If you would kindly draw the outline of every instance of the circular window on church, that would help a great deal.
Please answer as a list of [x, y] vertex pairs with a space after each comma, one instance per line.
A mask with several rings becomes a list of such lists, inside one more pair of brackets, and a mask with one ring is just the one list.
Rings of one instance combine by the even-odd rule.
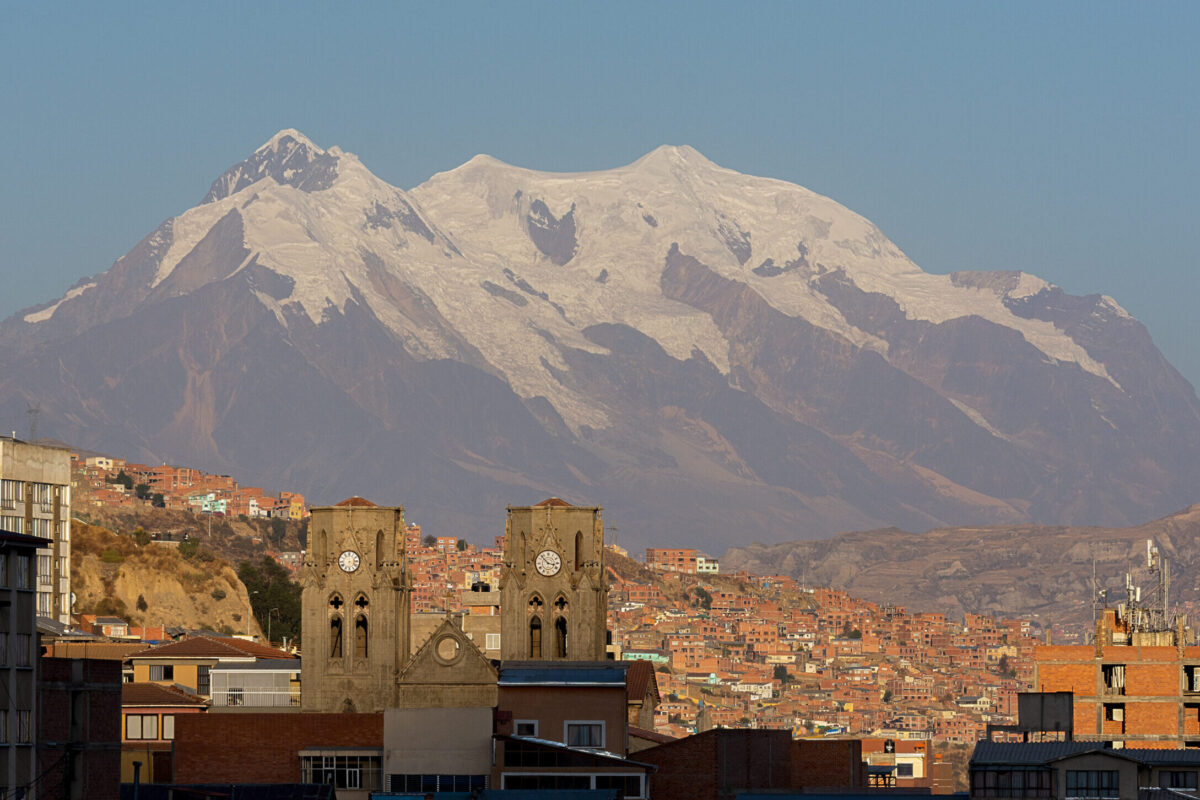
[[434, 655], [436, 660], [443, 664], [452, 664], [457, 662], [463, 655], [463, 651], [460, 643], [457, 638], [451, 635], [446, 635], [438, 639], [434, 644]]

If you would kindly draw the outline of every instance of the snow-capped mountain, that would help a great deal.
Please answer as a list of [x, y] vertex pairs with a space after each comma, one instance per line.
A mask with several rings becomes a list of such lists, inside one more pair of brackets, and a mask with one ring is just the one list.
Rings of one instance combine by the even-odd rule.
[[22, 312], [0, 325], [0, 411], [18, 420], [29, 402], [40, 402], [46, 433], [95, 449], [220, 469], [272, 486], [286, 484], [327, 502], [353, 492], [408, 505], [412, 517], [485, 541], [504, 503], [535, 501], [548, 492], [604, 506], [633, 542], [689, 542], [714, 550], [753, 539], [776, 541], [884, 524], [908, 527], [1017, 521], [1125, 524], [1169, 512], [1192, 502], [1200, 473], [1200, 405], [1191, 386], [1164, 361], [1141, 326], [1107, 296], [1076, 297], [1022, 272], [926, 274], [866, 219], [803, 187], [720, 168], [689, 147], [661, 147], [624, 168], [562, 175], [517, 168], [482, 155], [405, 193], [375, 177], [355, 156], [285, 129], [215, 181], [199, 205], [165, 222], [105, 273], [83, 280], [57, 302]]

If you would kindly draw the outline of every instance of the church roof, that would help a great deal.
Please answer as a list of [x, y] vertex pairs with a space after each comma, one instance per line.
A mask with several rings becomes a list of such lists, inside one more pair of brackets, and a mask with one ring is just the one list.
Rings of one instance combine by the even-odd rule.
[[339, 507], [348, 506], [371, 507], [377, 507], [376, 504], [361, 497], [358, 496], [354, 496], [335, 504]]
[[551, 497], [537, 504], [537, 507], [544, 507], [548, 506], [561, 507], [569, 507], [572, 505], [556, 497]]

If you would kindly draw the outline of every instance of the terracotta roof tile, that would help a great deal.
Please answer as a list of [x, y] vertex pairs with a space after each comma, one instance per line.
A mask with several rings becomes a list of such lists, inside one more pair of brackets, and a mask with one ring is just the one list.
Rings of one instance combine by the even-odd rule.
[[194, 706], [203, 705], [207, 702], [204, 698], [173, 686], [164, 685], [153, 683], [124, 683], [122, 687], [122, 706], [168, 706], [173, 705]]
[[653, 662], [642, 660], [635, 660], [629, 662], [626, 681], [627, 685], [627, 694], [630, 699], [636, 698], [640, 699], [645, 697], [650, 688], [653, 692], [653, 696], [656, 700], [660, 698]]
[[371, 507], [378, 507], [374, 503], [358, 496], [354, 496], [340, 502], [335, 505], [339, 507], [348, 506]]
[[250, 641], [232, 638], [196, 636], [157, 646], [131, 654], [129, 658], [218, 658], [223, 657], [294, 658], [293, 654]]

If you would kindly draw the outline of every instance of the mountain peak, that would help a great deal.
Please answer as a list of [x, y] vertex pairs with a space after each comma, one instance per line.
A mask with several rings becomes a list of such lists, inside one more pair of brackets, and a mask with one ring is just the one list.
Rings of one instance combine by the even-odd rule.
[[281, 149], [288, 150], [300, 147], [319, 153], [325, 152], [309, 138], [301, 132], [293, 128], [286, 128], [279, 131], [255, 151], [257, 153], [265, 151], [277, 152]]
[[298, 130], [288, 128], [279, 131], [244, 161], [231, 167], [212, 184], [202, 203], [219, 201], [268, 176], [280, 185], [288, 185], [306, 192], [318, 191], [329, 188], [337, 177], [337, 168], [340, 152], [335, 147], [330, 151], [324, 151]]
[[670, 145], [664, 144], [651, 151], [634, 162], [631, 166], [643, 168], [683, 168], [691, 170], [717, 167], [714, 163], [697, 150], [689, 145]]

